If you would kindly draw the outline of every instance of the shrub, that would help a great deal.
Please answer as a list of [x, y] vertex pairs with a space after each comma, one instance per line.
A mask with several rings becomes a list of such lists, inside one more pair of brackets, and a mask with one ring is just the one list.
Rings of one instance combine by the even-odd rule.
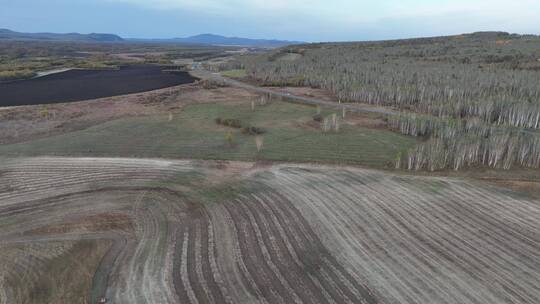
[[232, 119], [228, 118], [224, 119], [220, 118], [216, 118], [215, 120], [216, 124], [218, 124], [230, 127], [240, 129], [238, 128], [242, 128], [242, 124], [240, 120], [238, 119]]
[[5, 81], [21, 79], [27, 79], [36, 76], [36, 73], [32, 71], [28, 70], [23, 70], [19, 71], [0, 71], [0, 81]]
[[317, 122], [322, 122], [323, 120], [323, 116], [321, 114], [317, 114], [313, 116], [313, 120]]
[[243, 128], [242, 132], [245, 134], [250, 135], [258, 135], [265, 134], [266, 132], [266, 130], [262, 128], [251, 126], [249, 127], [247, 127]]
[[215, 89], [228, 86], [224, 81], [212, 79], [208, 79], [204, 80], [202, 80], [198, 83], [205, 89]]
[[236, 119], [224, 119], [226, 120], [222, 120], [222, 124], [223, 124], [230, 127], [237, 128], [241, 128], [242, 126], [242, 124], [240, 120]]

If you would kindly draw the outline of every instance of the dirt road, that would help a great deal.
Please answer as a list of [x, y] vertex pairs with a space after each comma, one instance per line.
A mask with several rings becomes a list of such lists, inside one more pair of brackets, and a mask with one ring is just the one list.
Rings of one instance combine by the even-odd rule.
[[349, 104], [339, 103], [313, 98], [299, 96], [288, 93], [277, 92], [263, 87], [256, 86], [229, 78], [225, 77], [218, 73], [214, 73], [200, 68], [191, 72], [192, 75], [198, 78], [218, 81], [226, 84], [230, 86], [241, 88], [259, 93], [266, 94], [276, 97], [285, 98], [287, 101], [311, 105], [316, 105], [327, 108], [332, 108], [341, 110], [344, 109], [349, 112], [362, 113], [371, 113], [389, 115], [398, 115], [399, 112], [386, 108], [360, 104]]

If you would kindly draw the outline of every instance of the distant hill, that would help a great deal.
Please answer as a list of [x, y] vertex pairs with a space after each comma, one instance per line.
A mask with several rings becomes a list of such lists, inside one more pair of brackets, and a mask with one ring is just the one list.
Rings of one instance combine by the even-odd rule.
[[121, 42], [126, 41], [148, 43], [166, 43], [189, 44], [215, 45], [234, 46], [269, 47], [280, 47], [288, 45], [302, 44], [304, 42], [294, 41], [278, 40], [256, 39], [252, 39], [236, 37], [228, 37], [211, 34], [204, 34], [183, 38], [161, 39], [124, 39], [118, 35], [112, 34], [93, 33], [89, 34], [71, 33], [60, 34], [56, 33], [27, 33], [17, 32], [7, 29], [0, 29], [0, 40], [37, 41], [62, 41], [85, 42]]
[[6, 29], [0, 29], [0, 40], [14, 40], [47, 41], [65, 41], [88, 42], [120, 42], [125, 40], [117, 35], [112, 34], [90, 33], [92, 34], [69, 33], [64, 34], [50, 33], [25, 33], [17, 32]]
[[161, 39], [129, 39], [130, 41], [141, 42], [175, 43], [182, 44], [216, 45], [227, 46], [237, 46], [260, 47], [268, 47], [275, 48], [289, 45], [293, 45], [305, 43], [305, 42], [281, 40], [254, 39], [235, 37], [228, 37], [212, 34], [202, 34], [185, 38]]
[[287, 45], [298, 44], [304, 43], [297, 41], [276, 40], [258, 39], [252, 39], [236, 37], [227, 37], [218, 35], [210, 34], [203, 34], [184, 38], [175, 38], [175, 40], [179, 42], [199, 44], [223, 45], [238, 46], [250, 46], [273, 47], [279, 47]]

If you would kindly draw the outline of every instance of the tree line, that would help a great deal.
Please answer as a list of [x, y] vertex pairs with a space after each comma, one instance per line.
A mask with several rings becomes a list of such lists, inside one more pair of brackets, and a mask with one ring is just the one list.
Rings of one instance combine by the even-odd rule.
[[[410, 169], [424, 169], [435, 170], [449, 168], [458, 169], [468, 166], [484, 165], [494, 167], [508, 169], [514, 166], [540, 168], [540, 117], [540, 70], [524, 68], [534, 66], [539, 62], [537, 56], [540, 52], [540, 39], [534, 36], [504, 35], [499, 33], [430, 40], [419, 40], [409, 43], [345, 43], [296, 46], [275, 51], [269, 54], [241, 57], [234, 65], [245, 69], [248, 75], [266, 85], [283, 86], [308, 86], [330, 90], [341, 102], [354, 102], [393, 107], [403, 114], [389, 119], [391, 128], [404, 134], [425, 137], [425, 141], [407, 154], [399, 157], [398, 166]], [[300, 56], [285, 56], [292, 52]]]

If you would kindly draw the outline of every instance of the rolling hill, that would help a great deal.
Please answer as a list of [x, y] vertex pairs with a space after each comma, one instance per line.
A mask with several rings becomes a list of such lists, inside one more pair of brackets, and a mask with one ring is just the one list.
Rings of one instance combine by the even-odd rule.
[[0, 41], [4, 40], [21, 41], [58, 41], [81, 42], [122, 42], [126, 41], [130, 42], [147, 43], [162, 43], [185, 44], [213, 45], [232, 46], [272, 47], [272, 48], [305, 43], [298, 41], [276, 40], [266, 39], [253, 39], [237, 37], [228, 37], [212, 34], [202, 34], [183, 38], [161, 39], [147, 39], [133, 38], [125, 39], [115, 34], [95, 33], [86, 34], [74, 33], [28, 33], [18, 32], [7, 29], [0, 29]]
[[176, 38], [172, 40], [185, 43], [202, 44], [220, 45], [243, 46], [250, 46], [273, 47], [279, 47], [287, 45], [298, 44], [304, 43], [297, 41], [276, 40], [260, 39], [254, 39], [235, 37], [227, 37], [218, 35], [210, 34], [202, 34], [198, 35], [185, 38]]
[[55, 33], [25, 33], [17, 32], [7, 29], [0, 29], [0, 40], [27, 40], [36, 41], [34, 40], [43, 41], [66, 41], [89, 42], [120, 42], [125, 40], [119, 36], [114, 34], [92, 33], [88, 34], [72, 33], [61, 34]]

